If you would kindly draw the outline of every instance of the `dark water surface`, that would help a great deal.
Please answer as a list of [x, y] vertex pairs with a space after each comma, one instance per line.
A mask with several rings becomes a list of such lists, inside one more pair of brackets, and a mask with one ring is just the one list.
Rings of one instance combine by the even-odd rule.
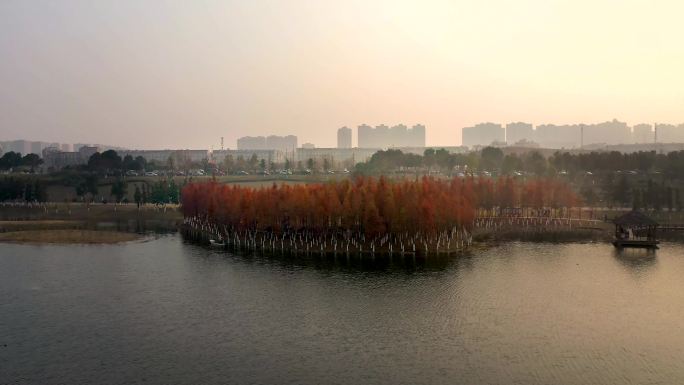
[[184, 243], [178, 235], [170, 235], [144, 242], [110, 246], [52, 246], [0, 245], [0, 384], [460, 384], [683, 384], [684, 376], [684, 246], [666, 243], [656, 254], [633, 252], [619, 254], [606, 244], [510, 244], [443, 261], [395, 261], [361, 264], [357, 261], [310, 261], [226, 254]]

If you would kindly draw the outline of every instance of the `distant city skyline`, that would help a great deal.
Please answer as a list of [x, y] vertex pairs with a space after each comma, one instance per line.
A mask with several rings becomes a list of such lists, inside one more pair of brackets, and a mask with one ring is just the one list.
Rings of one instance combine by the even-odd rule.
[[436, 0], [423, 2], [369, 1], [206, 2], [202, 1], [93, 1], [69, 0], [50, 2], [8, 0], [0, 2], [0, 136], [0, 140], [25, 139], [52, 142], [95, 142], [130, 148], [220, 148], [220, 137], [233, 144], [241, 136], [290, 135], [322, 147], [336, 147], [336, 128], [399, 122], [420, 122], [428, 127], [426, 145], [460, 145], [460, 128], [487, 121], [554, 122], [559, 125], [602, 121], [616, 117], [633, 123], [684, 122], [684, 46], [680, 41], [684, 3], [672, 0], [616, 2], [611, 0], [579, 1], [530, 0], [481, 2]]
[[462, 129], [462, 144], [471, 147], [495, 144], [512, 146], [519, 142], [532, 142], [544, 148], [578, 148], [588, 145], [607, 144], [605, 145], [664, 143], [684, 143], [684, 123], [679, 124], [657, 123], [652, 124], [642, 123], [631, 126], [624, 122], [615, 119], [608, 121], [595, 123], [553, 124], [540, 124], [536, 125], [525, 122], [513, 122], [506, 124], [487, 122], [468, 127]]
[[[544, 148], [577, 148], [583, 145], [600, 144], [647, 144], [656, 141], [660, 143], [684, 143], [684, 123], [675, 124], [667, 123], [644, 123], [630, 124], [616, 119], [608, 121], [589, 123], [555, 124], [536, 124], [520, 121], [505, 123], [482, 122], [458, 130], [462, 136], [461, 144], [467, 147], [489, 145], [494, 142], [505, 143], [510, 146], [520, 141], [534, 142]], [[354, 130], [346, 126], [330, 131], [330, 136], [336, 137], [336, 145], [328, 146], [313, 142], [302, 141], [295, 135], [284, 135], [246, 136], [237, 138], [234, 146], [227, 143], [223, 148], [238, 150], [280, 150], [291, 151], [298, 148], [370, 148], [447, 147], [454, 146], [448, 143], [425, 143], [425, 137], [429, 131], [424, 125], [414, 125], [411, 129], [402, 123], [391, 127], [383, 124], [374, 127], [362, 123]], [[186, 147], [128, 147], [106, 143], [68, 143], [37, 141], [22, 139], [4, 140], [0, 139], [0, 153], [10, 151], [40, 154], [46, 147], [56, 147], [62, 151], [77, 151], [82, 146], [95, 146], [105, 149], [152, 150], [221, 150], [220, 146]], [[659, 126], [657, 136], [654, 129], [655, 125]], [[364, 132], [359, 143], [359, 131]], [[581, 136], [581, 126], [585, 134]]]

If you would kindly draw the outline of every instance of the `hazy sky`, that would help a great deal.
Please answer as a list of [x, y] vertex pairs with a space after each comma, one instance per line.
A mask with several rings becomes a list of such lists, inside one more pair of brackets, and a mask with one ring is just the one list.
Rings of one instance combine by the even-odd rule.
[[218, 148], [221, 135], [232, 149], [239, 135], [293, 134], [318, 146], [335, 146], [336, 129], [344, 125], [355, 128], [359, 124], [426, 124], [428, 145], [459, 145], [461, 127], [484, 121], [528, 121], [536, 124], [594, 122], [617, 118], [632, 124], [643, 122], [684, 123], [684, 3], [680, 1], [579, 0], [403, 1], [340, 0], [226, 1], [65, 1], [1, 0], [0, 5], [0, 139], [25, 139], [68, 142], [97, 142], [136, 148]]

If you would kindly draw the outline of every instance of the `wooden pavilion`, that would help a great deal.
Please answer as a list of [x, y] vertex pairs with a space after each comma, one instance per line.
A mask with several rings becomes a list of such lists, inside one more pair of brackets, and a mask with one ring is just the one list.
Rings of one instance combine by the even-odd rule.
[[618, 248], [628, 247], [649, 248], [658, 248], [657, 231], [659, 224], [655, 221], [639, 211], [634, 210], [612, 220], [615, 225], [615, 237], [612, 245]]

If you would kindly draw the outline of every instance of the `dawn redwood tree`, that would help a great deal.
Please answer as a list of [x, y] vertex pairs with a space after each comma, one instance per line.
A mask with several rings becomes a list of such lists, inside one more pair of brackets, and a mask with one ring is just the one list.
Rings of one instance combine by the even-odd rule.
[[384, 235], [413, 234], [434, 235], [459, 228], [470, 228], [475, 218], [475, 209], [479, 207], [509, 207], [521, 204], [530, 207], [570, 207], [578, 202], [575, 193], [563, 182], [544, 179], [535, 179], [519, 183], [510, 178], [503, 178], [493, 183], [491, 178], [472, 178], [445, 180], [426, 177], [414, 181], [407, 180], [395, 181], [385, 178], [358, 177], [352, 181], [331, 182], [325, 184], [289, 185], [274, 185], [261, 188], [221, 185], [214, 181], [188, 184], [183, 187], [181, 195], [182, 209], [186, 217], [200, 217], [210, 222], [224, 226], [232, 231], [253, 231], [279, 234], [285, 232], [304, 232], [308, 234], [361, 233], [369, 237], [378, 237]]

